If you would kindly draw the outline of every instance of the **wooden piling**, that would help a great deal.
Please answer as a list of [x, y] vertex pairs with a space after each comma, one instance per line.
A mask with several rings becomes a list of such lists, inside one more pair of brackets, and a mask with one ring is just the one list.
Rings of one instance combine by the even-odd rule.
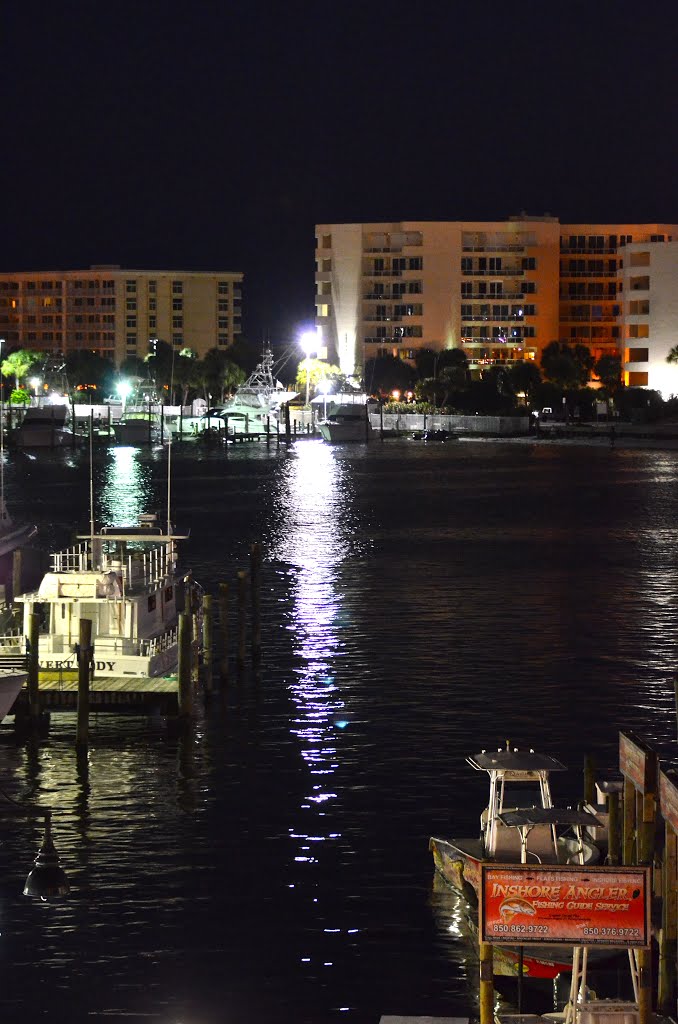
[[251, 545], [250, 557], [251, 589], [252, 639], [251, 637], [252, 659], [256, 664], [261, 656], [261, 546], [258, 542]]
[[192, 677], [192, 620], [191, 611], [179, 614], [178, 633], [178, 691], [179, 713], [181, 717], [189, 717], [192, 711], [193, 692]]
[[285, 413], [285, 432], [286, 440], [288, 443], [291, 439], [290, 411], [289, 402], [284, 405]]
[[39, 680], [39, 634], [40, 616], [35, 612], [30, 614], [29, 619], [28, 650], [27, 655], [29, 715], [32, 727], [38, 723], [40, 715]]
[[242, 570], [237, 573], [238, 585], [237, 609], [238, 621], [238, 633], [237, 664], [239, 673], [243, 670], [245, 664], [246, 650], [247, 598], [247, 572]]
[[678, 860], [678, 838], [670, 825], [665, 822], [665, 836], [662, 872], [662, 922], [659, 940], [658, 1012], [668, 1018], [675, 1014], [677, 985], [678, 929], [678, 905], [676, 895]]
[[633, 783], [625, 778], [623, 789], [623, 822], [622, 845], [622, 863], [626, 866], [634, 864], [635, 840], [635, 789]]
[[213, 691], [213, 657], [212, 653], [213, 639], [213, 615], [212, 598], [210, 594], [205, 594], [202, 601], [203, 621], [203, 656], [204, 678], [205, 691], [210, 695]]
[[608, 863], [614, 866], [620, 864], [620, 794], [612, 791], [608, 796]]
[[480, 970], [479, 993], [480, 1024], [494, 1024], [494, 995], [493, 972], [493, 948], [490, 943], [480, 942], [479, 946], [480, 958]]
[[78, 667], [78, 689], [77, 710], [76, 749], [85, 749], [88, 744], [89, 706], [89, 694], [91, 670], [93, 659], [93, 652], [91, 643], [92, 627], [92, 620], [82, 618], [80, 622], [78, 651], [77, 655]]
[[221, 642], [221, 656], [219, 666], [221, 680], [224, 685], [227, 682], [229, 674], [229, 583], [221, 583], [219, 586], [219, 615]]
[[12, 589], [11, 598], [13, 602], [22, 592], [22, 574], [23, 556], [21, 548], [16, 548], [12, 555]]
[[639, 1024], [649, 1024], [652, 1020], [652, 953], [651, 948], [638, 948], [637, 953], [638, 977], [638, 994]]
[[584, 802], [590, 805], [595, 805], [595, 768], [593, 760], [590, 756], [586, 756], [584, 760]]

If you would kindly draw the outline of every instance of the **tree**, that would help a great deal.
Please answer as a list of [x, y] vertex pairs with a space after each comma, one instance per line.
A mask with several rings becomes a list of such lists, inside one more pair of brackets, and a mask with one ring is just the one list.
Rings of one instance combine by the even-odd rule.
[[607, 354], [602, 356], [595, 364], [593, 368], [603, 387], [609, 395], [613, 396], [621, 385], [622, 362], [620, 357], [615, 355]]
[[537, 389], [543, 380], [539, 367], [532, 360], [522, 360], [512, 365], [508, 371], [508, 379], [514, 395], [524, 394], [526, 405], [531, 407]]
[[103, 397], [111, 394], [113, 390], [115, 377], [115, 368], [112, 362], [96, 353], [89, 350], [79, 350], [67, 354], [65, 361], [65, 370], [70, 386], [81, 392], [99, 392]]
[[220, 403], [224, 401], [226, 394], [233, 393], [238, 386], [243, 383], [246, 377], [244, 370], [230, 358], [226, 350], [218, 348], [212, 348], [205, 355], [202, 361], [202, 383], [204, 388], [206, 400]]
[[41, 353], [30, 350], [20, 349], [10, 354], [3, 360], [0, 368], [3, 377], [14, 377], [15, 384], [15, 388], [19, 389], [20, 383], [37, 363], [41, 362], [44, 357]]
[[582, 345], [571, 346], [554, 340], [544, 348], [541, 357], [541, 366], [545, 376], [561, 387], [566, 389], [584, 385], [588, 382], [593, 364], [593, 358], [588, 348]]
[[666, 358], [666, 362], [673, 365], [678, 364], [678, 345], [674, 345], [670, 350]]
[[314, 359], [309, 357], [302, 360], [298, 364], [295, 387], [299, 393], [305, 392], [307, 384], [307, 373], [310, 394], [314, 395], [320, 382], [327, 378], [337, 379], [342, 377], [340, 367], [328, 363], [322, 360]]
[[390, 355], [381, 355], [367, 361], [365, 365], [365, 386], [367, 391], [372, 394], [376, 392], [385, 397], [394, 390], [406, 390], [413, 385], [414, 369], [397, 357]]

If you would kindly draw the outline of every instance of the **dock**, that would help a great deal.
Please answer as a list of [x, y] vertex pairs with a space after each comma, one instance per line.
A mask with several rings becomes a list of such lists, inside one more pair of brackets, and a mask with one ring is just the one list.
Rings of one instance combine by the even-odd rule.
[[[153, 677], [98, 677], [94, 676], [89, 685], [89, 712], [109, 712], [148, 715], [158, 714], [176, 716], [179, 712], [179, 685], [177, 676]], [[69, 711], [76, 712], [78, 703], [78, 670], [71, 672], [39, 673], [39, 705], [42, 712]], [[13, 712], [19, 720], [30, 713], [28, 687], [24, 687], [19, 694]]]

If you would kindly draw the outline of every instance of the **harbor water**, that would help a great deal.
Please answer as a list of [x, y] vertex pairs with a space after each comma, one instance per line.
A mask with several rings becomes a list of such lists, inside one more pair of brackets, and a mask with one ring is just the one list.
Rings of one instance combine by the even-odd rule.
[[[224, 696], [199, 709], [192, 732], [176, 738], [158, 722], [107, 715], [92, 721], [88, 756], [76, 758], [74, 715], [53, 715], [49, 736], [34, 745], [16, 742], [10, 718], [0, 726], [0, 786], [10, 797], [52, 807], [55, 841], [72, 886], [71, 896], [52, 905], [28, 900], [20, 894], [41, 834], [36, 823], [0, 813], [0, 1009], [3, 1021], [151, 1021], [167, 1024], [377, 1023], [382, 1014], [469, 1016], [476, 970], [455, 897], [434, 882], [428, 835], [476, 836], [487, 783], [465, 763], [466, 755], [509, 742], [554, 754], [571, 769], [553, 780], [557, 803], [581, 798], [583, 757], [591, 754], [602, 770], [616, 763], [619, 729], [635, 729], [669, 761], [675, 756], [674, 679], [678, 646], [678, 453], [616, 447], [475, 441], [428, 445], [405, 438], [337, 448], [306, 438], [290, 445], [240, 444], [228, 450], [184, 443], [172, 449], [172, 511], [176, 526], [192, 530], [179, 559], [211, 593], [247, 566], [251, 542], [262, 542], [262, 662], [259, 677], [232, 678]], [[62, 547], [90, 524], [88, 452], [10, 453], [4, 469], [9, 510], [37, 522], [44, 545]], [[96, 522], [120, 526], [167, 505], [167, 453], [161, 449], [107, 448], [94, 453]]]

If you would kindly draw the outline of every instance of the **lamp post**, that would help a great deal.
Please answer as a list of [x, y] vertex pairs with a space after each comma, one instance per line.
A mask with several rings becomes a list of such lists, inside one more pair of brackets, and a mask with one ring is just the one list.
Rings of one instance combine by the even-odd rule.
[[131, 389], [129, 382], [125, 381], [121, 381], [117, 386], [116, 390], [121, 399], [122, 407], [121, 412], [124, 417], [125, 407], [126, 400], [130, 393]]
[[34, 390], [34, 396], [38, 399], [38, 390], [41, 384], [41, 379], [37, 377], [33, 377], [30, 379], [30, 383]]
[[305, 354], [306, 372], [305, 408], [309, 407], [309, 387], [310, 369], [309, 360], [311, 354], [318, 351], [318, 334], [315, 332], [307, 331], [300, 337], [300, 345]]
[[327, 397], [332, 391], [332, 383], [325, 378], [319, 383], [319, 389], [323, 397], [323, 419], [327, 419]]

